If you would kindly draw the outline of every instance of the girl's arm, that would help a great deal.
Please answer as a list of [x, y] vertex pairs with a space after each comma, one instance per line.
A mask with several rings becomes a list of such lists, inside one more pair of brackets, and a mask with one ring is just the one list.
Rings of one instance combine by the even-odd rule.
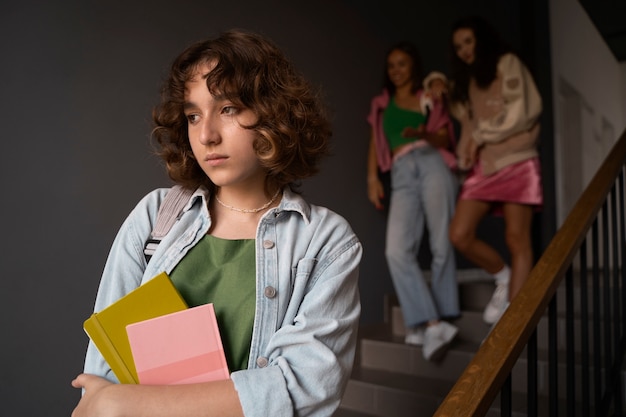
[[434, 132], [429, 132], [424, 129], [422, 133], [419, 136], [420, 138], [425, 140], [432, 146], [438, 148], [448, 148], [450, 144], [449, 136], [447, 127], [443, 127]]
[[[292, 247], [295, 252], [278, 265], [291, 283], [284, 293], [282, 307], [276, 305], [275, 298], [260, 299], [258, 307], [270, 313], [278, 306], [279, 329], [257, 334], [259, 342], [266, 341], [262, 350], [257, 350], [253, 335], [252, 358], [258, 365], [246, 370], [232, 372], [231, 378], [235, 384], [245, 415], [251, 417], [331, 416], [339, 405], [353, 366], [360, 309], [360, 299], [358, 289], [358, 269], [362, 252], [361, 246], [346, 222], [330, 211], [319, 207], [312, 207], [308, 223], [298, 220], [296, 229], [284, 228], [275, 238], [288, 253]], [[259, 319], [261, 327], [275, 326], [272, 314], [265, 314]], [[293, 212], [282, 220], [290, 223], [301, 215]]]
[[384, 208], [380, 200], [384, 197], [384, 188], [378, 176], [378, 166], [374, 131], [372, 128], [371, 134], [367, 166], [367, 177], [368, 197], [376, 209], [380, 210]]
[[472, 133], [472, 137], [479, 146], [486, 142], [496, 142], [504, 140], [513, 135], [530, 129], [535, 125], [542, 110], [541, 98], [530, 73], [520, 60], [514, 54], [505, 54], [498, 64], [498, 71], [502, 78], [502, 109], [491, 118], [478, 120], [476, 128]]
[[205, 417], [217, 417], [244, 416], [237, 393], [231, 380], [227, 380], [195, 384], [163, 386], [116, 384], [94, 375], [80, 374], [71, 384], [76, 388], [84, 388], [84, 394], [73, 412], [71, 417], [160, 417], [186, 417], [190, 416]]
[[459, 122], [461, 126], [460, 137], [456, 149], [457, 162], [459, 170], [469, 170], [476, 163], [478, 146], [471, 134], [473, 128], [473, 124], [469, 117], [469, 111], [466, 105], [458, 103], [454, 103], [453, 107], [454, 111], [454, 116]]

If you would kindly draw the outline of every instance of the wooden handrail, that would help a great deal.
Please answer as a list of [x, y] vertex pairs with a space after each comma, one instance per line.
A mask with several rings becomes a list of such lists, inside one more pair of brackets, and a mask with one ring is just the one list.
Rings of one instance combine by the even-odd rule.
[[530, 273], [526, 282], [459, 378], [435, 413], [433, 417], [480, 417], [485, 415], [516, 362], [537, 325], [586, 236], [626, 160], [626, 130], [613, 148]]

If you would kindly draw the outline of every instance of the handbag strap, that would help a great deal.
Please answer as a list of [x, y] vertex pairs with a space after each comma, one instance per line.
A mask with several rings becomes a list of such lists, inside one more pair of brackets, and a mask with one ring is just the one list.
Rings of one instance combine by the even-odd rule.
[[178, 185], [174, 185], [167, 193], [159, 209], [154, 227], [149, 238], [146, 242], [144, 248], [144, 254], [148, 263], [152, 256], [155, 252], [160, 242], [167, 234], [171, 228], [178, 219], [183, 209], [195, 191]]

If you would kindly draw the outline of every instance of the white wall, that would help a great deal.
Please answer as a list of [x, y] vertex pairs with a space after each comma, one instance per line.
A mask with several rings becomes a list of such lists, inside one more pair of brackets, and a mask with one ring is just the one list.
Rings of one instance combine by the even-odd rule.
[[[584, 187], [589, 181], [626, 126], [626, 66], [617, 61], [582, 7], [577, 0], [550, 0], [550, 15], [555, 125], [555, 155], [557, 202], [558, 211], [557, 220], [560, 224]], [[580, 169], [581, 175], [572, 175], [572, 169]], [[580, 125], [578, 132], [572, 132], [574, 123]], [[577, 106], [578, 111], [572, 111], [572, 106]], [[580, 167], [572, 166], [578, 163]]]

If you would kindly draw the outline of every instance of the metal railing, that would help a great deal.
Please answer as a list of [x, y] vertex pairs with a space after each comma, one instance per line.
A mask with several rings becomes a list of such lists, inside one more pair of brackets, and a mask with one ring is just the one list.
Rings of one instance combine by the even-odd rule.
[[[523, 287], [483, 343], [434, 415], [438, 417], [484, 416], [492, 406], [500, 409], [501, 416], [511, 416], [514, 411], [529, 416], [621, 416], [624, 409], [623, 387], [621, 375], [625, 351], [626, 319], [626, 250], [624, 165], [626, 161], [626, 132], [624, 132], [603, 163], [536, 264]], [[541, 383], [538, 370], [539, 356], [537, 327], [543, 317], [547, 317], [547, 373], [547, 383]], [[525, 362], [527, 383], [520, 401], [512, 389], [512, 372], [518, 362]], [[562, 284], [564, 297], [557, 297], [557, 290]], [[499, 395], [500, 407], [493, 402]]]

